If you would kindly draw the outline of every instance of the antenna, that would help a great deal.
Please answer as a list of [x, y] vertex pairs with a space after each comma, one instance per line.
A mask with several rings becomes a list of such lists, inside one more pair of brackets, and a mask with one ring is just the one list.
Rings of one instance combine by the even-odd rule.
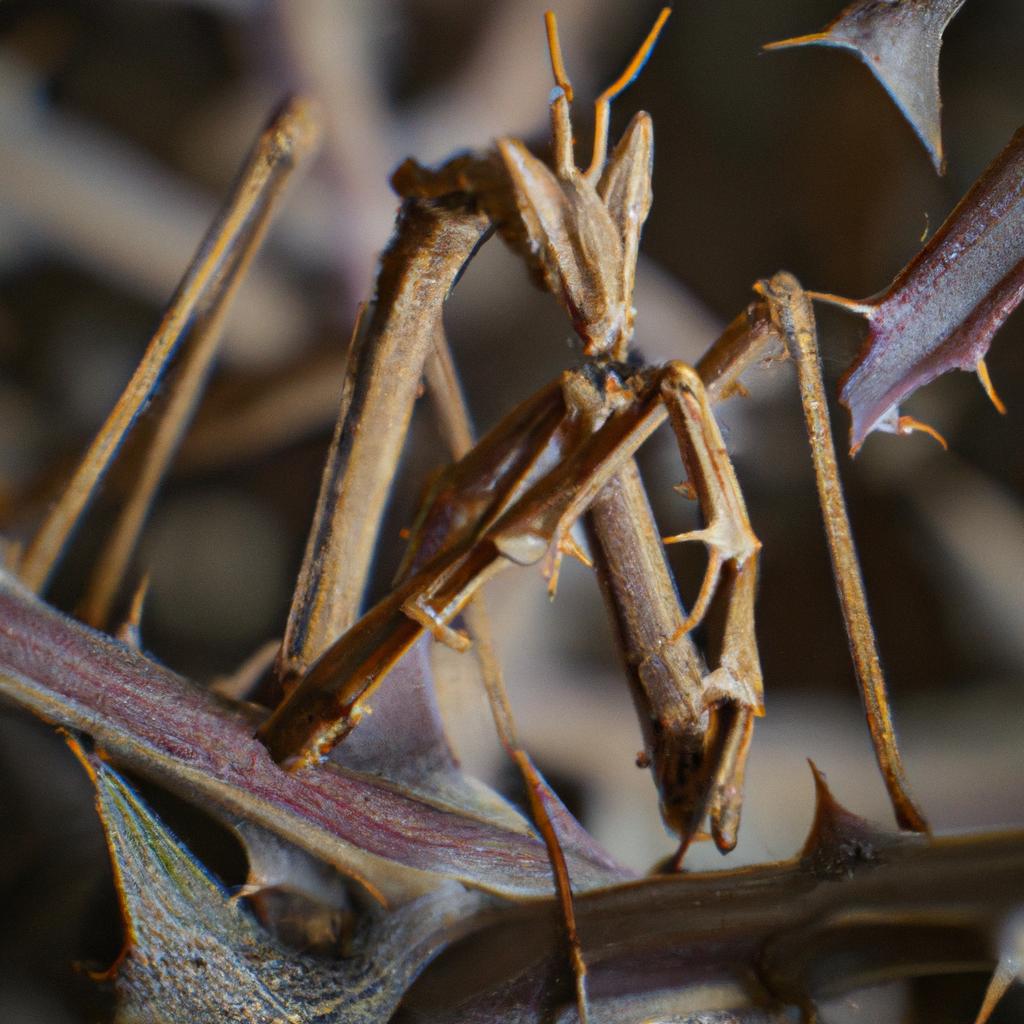
[[565, 70], [558, 33], [557, 20], [554, 11], [548, 10], [544, 14], [548, 46], [553, 74], [557, 86], [563, 90], [568, 101], [572, 102], [574, 98], [573, 89]]
[[656, 43], [662, 28], [671, 13], [671, 7], [666, 6], [661, 11], [643, 43], [618, 79], [603, 91], [595, 101], [595, 123], [593, 156], [590, 166], [586, 172], [586, 177], [593, 182], [603, 170], [607, 155], [609, 118], [611, 101], [624, 91], [636, 78], [646, 63]]

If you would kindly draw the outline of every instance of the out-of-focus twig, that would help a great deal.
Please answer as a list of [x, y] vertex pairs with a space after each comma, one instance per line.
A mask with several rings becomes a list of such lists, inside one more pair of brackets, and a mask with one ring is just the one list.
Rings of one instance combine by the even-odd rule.
[[[216, 202], [128, 145], [69, 114], [45, 107], [40, 99], [40, 84], [30, 70], [10, 54], [0, 52], [0, 119], [5, 127], [0, 136], [0, 200], [6, 208], [4, 222], [13, 224], [23, 245], [52, 247], [136, 293], [162, 305], [216, 212]], [[257, 265], [247, 283], [227, 333], [234, 344], [252, 355], [262, 353], [263, 361], [278, 362], [309, 333], [310, 320], [306, 307], [293, 287], [279, 275]]]

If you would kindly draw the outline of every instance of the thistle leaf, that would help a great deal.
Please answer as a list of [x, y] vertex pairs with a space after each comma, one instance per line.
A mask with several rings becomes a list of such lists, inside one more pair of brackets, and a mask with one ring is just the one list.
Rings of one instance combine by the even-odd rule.
[[941, 136], [938, 67], [943, 32], [965, 0], [857, 0], [848, 6], [821, 32], [769, 44], [765, 49], [777, 49], [808, 45], [821, 45], [850, 49], [860, 57], [884, 87], [926, 147], [938, 173], [943, 173], [945, 163]]
[[127, 933], [126, 947], [111, 971], [118, 996], [117, 1024], [190, 1024], [194, 1021], [235, 1020], [297, 1024], [369, 1024], [388, 1020], [407, 987], [423, 967], [455, 934], [452, 926], [479, 902], [459, 886], [449, 886], [381, 919], [357, 940], [354, 955], [335, 961], [310, 957], [284, 948], [259, 926], [160, 821], [116, 771], [71, 740], [71, 746], [95, 784], [97, 804], [112, 862]]
[[898, 405], [920, 387], [953, 368], [979, 372], [986, 381], [982, 362], [993, 336], [1024, 295], [1024, 129], [1019, 129], [1006, 147], [961, 200], [940, 229], [879, 297], [860, 304], [841, 302], [866, 316], [870, 326], [868, 341], [846, 374], [840, 396], [852, 415], [851, 444], [855, 450], [872, 430], [891, 426]]
[[[485, 813], [480, 805], [466, 809], [440, 799], [418, 796], [385, 779], [328, 764], [290, 774], [279, 769], [253, 734], [259, 721], [249, 707], [225, 701], [133, 651], [46, 606], [11, 578], [0, 573], [0, 697], [34, 711], [48, 721], [89, 734], [115, 759], [232, 822], [240, 818], [268, 829], [388, 896], [419, 892], [436, 885], [440, 875], [509, 897], [537, 896], [551, 892], [551, 876], [545, 846], [528, 822], [506, 809], [499, 818]], [[591, 845], [568, 846], [566, 854], [575, 884], [581, 889], [595, 888], [630, 875]]]

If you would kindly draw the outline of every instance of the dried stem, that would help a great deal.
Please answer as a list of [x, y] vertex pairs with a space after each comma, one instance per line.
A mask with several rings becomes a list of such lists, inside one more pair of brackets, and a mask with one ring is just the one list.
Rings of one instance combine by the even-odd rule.
[[[675, 1013], [707, 1011], [710, 984], [731, 1007], [797, 1004], [887, 978], [990, 968], [998, 925], [1017, 906], [1024, 887], [1024, 832], [933, 840], [881, 833], [827, 803], [799, 861], [711, 874], [654, 878], [578, 896], [579, 922], [590, 969], [592, 1006], [599, 1016], [605, 999], [643, 997], [655, 989], [669, 991]], [[153, 663], [51, 609], [9, 580], [0, 585], [0, 696], [51, 721], [88, 732], [119, 762], [212, 808], [264, 825], [359, 878], [364, 871], [391, 893], [423, 883], [443, 873], [508, 896], [535, 896], [549, 890], [549, 868], [543, 846], [530, 836], [487, 829], [336, 769], [317, 769], [295, 778], [273, 768], [252, 736], [248, 717]], [[443, 1007], [467, 1015], [467, 1001], [499, 1000], [504, 1019], [545, 1020], [553, 999], [574, 999], [566, 979], [551, 989], [564, 955], [551, 899], [480, 919], [472, 943], [453, 948], [406, 997], [410, 1009], [428, 992], [438, 1021], [447, 1020]], [[569, 852], [576, 884], [612, 880]], [[481, 983], [480, 962], [486, 962], [489, 985]], [[864, 924], [884, 921], [884, 931]]]
[[[991, 969], [1000, 923], [1016, 908], [1024, 881], [1024, 832], [930, 840], [884, 832], [847, 813], [819, 788], [819, 811], [812, 834], [799, 857], [789, 862], [713, 873], [658, 877], [582, 895], [577, 908], [589, 966], [591, 1006], [598, 1019], [667, 1020], [727, 1019], [748, 1024], [794, 1020], [785, 1008], [793, 1005], [813, 1013], [814, 1001], [885, 980]], [[405, 998], [408, 1020], [428, 1011], [431, 1022], [501, 1019], [532, 1023], [554, 1019], [573, 999], [568, 978], [556, 975], [560, 954], [549, 903], [512, 909], [477, 932], [470, 943], [449, 949]]]
[[[78, 623], [41, 602], [11, 578], [0, 574], [0, 698], [33, 712], [49, 722], [86, 733], [117, 762], [232, 820], [240, 818], [264, 827], [386, 895], [400, 898], [434, 884], [442, 874], [499, 894], [540, 896], [550, 892], [550, 869], [545, 848], [520, 818], [521, 831], [500, 820], [410, 796], [375, 777], [326, 765], [292, 775], [279, 769], [253, 734], [260, 717], [253, 706], [229, 703], [121, 644]], [[585, 889], [624, 877], [621, 869], [597, 857], [591, 847], [567, 849], [567, 856], [577, 887]]]
[[35, 535], [19, 565], [19, 576], [32, 590], [43, 591], [71, 535], [138, 418], [159, 387], [180, 347], [189, 344], [190, 356], [178, 383], [179, 395], [172, 400], [159, 433], [153, 467], [147, 467], [135, 495], [117, 527], [118, 533], [89, 605], [94, 615], [103, 611], [121, 575], [151, 496], [194, 408], [195, 396], [218, 344], [224, 313], [237, 284], [264, 232], [272, 209], [296, 166], [315, 149], [319, 131], [314, 109], [305, 98], [288, 102], [256, 144], [225, 207], [208, 232], [131, 379], [60, 498]]

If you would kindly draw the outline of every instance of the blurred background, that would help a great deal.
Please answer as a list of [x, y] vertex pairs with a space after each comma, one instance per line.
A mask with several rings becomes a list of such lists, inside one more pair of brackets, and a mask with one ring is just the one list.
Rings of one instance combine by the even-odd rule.
[[[371, 294], [376, 255], [389, 237], [397, 204], [386, 181], [406, 154], [430, 162], [507, 133], [547, 151], [548, 67], [539, 0], [400, 0], [107, 0], [103, 3], [6, 1], [0, 8], [0, 523], [9, 536], [27, 536], [122, 388], [254, 136], [284, 94], [307, 89], [323, 101], [329, 130], [322, 157], [294, 190], [237, 300], [211, 390], [149, 522], [135, 564], [153, 579], [141, 629], [146, 647], [174, 668], [206, 682], [228, 672], [282, 629], [331, 431], [355, 303]], [[637, 291], [637, 348], [648, 361], [697, 358], [749, 298], [752, 282], [785, 267], [811, 288], [863, 299], [885, 287], [1024, 120], [1024, 7], [1013, 0], [970, 0], [948, 28], [941, 66], [947, 176], [937, 177], [922, 146], [868, 70], [846, 52], [813, 49], [761, 54], [761, 43], [819, 29], [838, 12], [839, 0], [691, 0], [679, 3], [645, 72], [612, 110], [613, 139], [639, 108], [655, 118], [654, 206], [645, 231]], [[1021, 685], [1024, 656], [1024, 430], [1024, 322], [1018, 310], [996, 338], [987, 363], [1010, 414], [999, 417], [972, 376], [952, 373], [914, 397], [907, 410], [945, 434], [949, 454], [926, 437], [873, 436], [843, 472], [911, 783], [938, 830], [994, 826], [1024, 821]], [[851, 810], [888, 822], [846, 653], [790, 368], [750, 374], [751, 397], [726, 405], [721, 415], [763, 554], [758, 620], [769, 712], [754, 734], [742, 842], [727, 862], [705, 847], [694, 850], [694, 868], [785, 858], [801, 844], [811, 813], [810, 755]], [[74, 962], [103, 967], [118, 950], [118, 923], [106, 859], [86, 780], [51, 730], [8, 710], [0, 711], [0, 1020], [60, 1022], [102, 1020], [107, 1004]], [[581, 820], [620, 858], [641, 869], [670, 852], [648, 775], [632, 766], [641, 742], [596, 587], [587, 570], [570, 564], [552, 609], [539, 573], [510, 573], [491, 594], [510, 690], [528, 747]], [[564, 315], [497, 240], [481, 250], [450, 301], [445, 322], [479, 431], [579, 357]], [[574, 82], [579, 162], [589, 156], [590, 98], [619, 72], [657, 14], [658, 3], [566, 0], [557, 7], [567, 65]], [[467, 766], [515, 795], [469, 660], [440, 652], [438, 675], [454, 741]], [[984, 978], [935, 980], [830, 1007], [828, 1020], [971, 1020]], [[418, 411], [377, 557], [376, 592], [390, 580], [429, 471], [446, 461], [428, 409]], [[692, 528], [696, 511], [670, 487], [683, 475], [668, 432], [645, 449], [641, 461], [663, 533]], [[69, 611], [120, 488], [116, 473], [50, 596]], [[245, 874], [240, 852], [169, 800], [158, 805], [229, 883]], [[818, 312], [826, 370], [832, 387], [863, 339], [859, 320], [824, 308]], [[672, 548], [684, 598], [696, 593], [704, 554]], [[848, 429], [845, 410], [835, 410], [838, 435]]]

